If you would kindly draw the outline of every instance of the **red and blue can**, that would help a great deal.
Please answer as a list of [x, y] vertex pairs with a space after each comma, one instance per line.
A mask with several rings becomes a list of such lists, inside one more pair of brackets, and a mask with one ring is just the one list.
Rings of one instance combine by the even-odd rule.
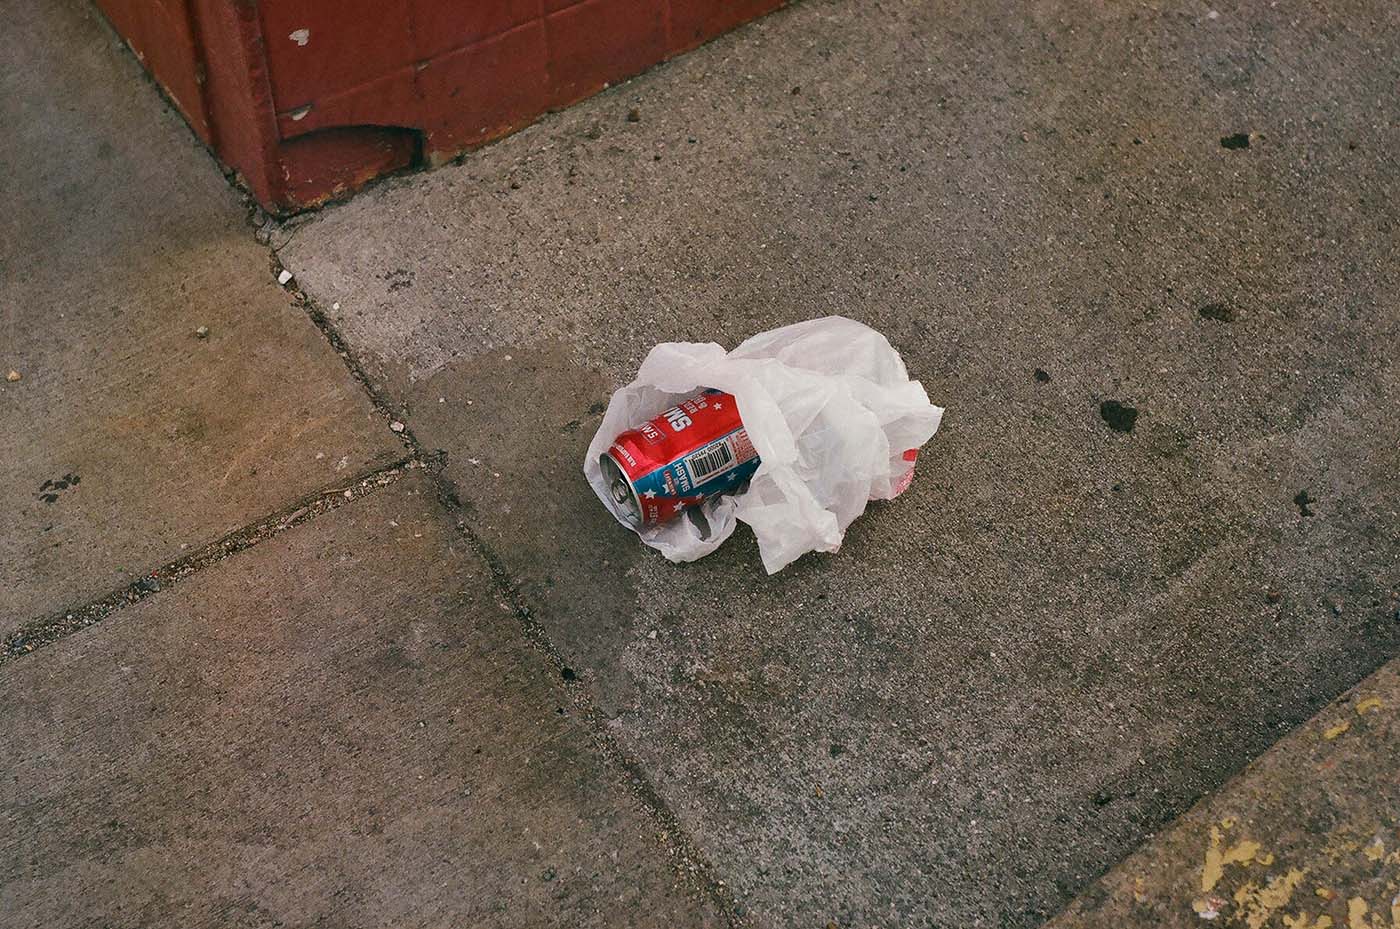
[[666, 521], [706, 499], [738, 488], [756, 472], [760, 461], [744, 427], [733, 395], [711, 389], [689, 398], [646, 423], [620, 434], [599, 460], [615, 513], [636, 526], [650, 526]]

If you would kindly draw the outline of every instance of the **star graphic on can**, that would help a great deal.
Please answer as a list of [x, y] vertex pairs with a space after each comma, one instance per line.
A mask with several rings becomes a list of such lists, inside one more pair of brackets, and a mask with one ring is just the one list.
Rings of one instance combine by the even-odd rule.
[[655, 491], [651, 490], [643, 491], [643, 496], [648, 499], [654, 499], [657, 495]]
[[715, 402], [711, 405], [714, 409], [718, 410], [723, 408], [723, 404], [720, 402]]

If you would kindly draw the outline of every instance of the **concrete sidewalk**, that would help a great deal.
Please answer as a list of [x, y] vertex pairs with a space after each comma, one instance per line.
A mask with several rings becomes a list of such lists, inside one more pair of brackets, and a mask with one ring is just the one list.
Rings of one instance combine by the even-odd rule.
[[1400, 824], [1395, 811], [1400, 805], [1400, 781], [1395, 774], [1400, 748], [1400, 663], [1392, 662], [1278, 744], [1236, 778], [1098, 881], [1046, 929], [1106, 929], [1129, 926], [1196, 927], [1206, 924], [1286, 927], [1290, 929], [1387, 929], [1400, 924]]
[[[1400, 647], [1400, 394], [1396, 191], [1398, 14], [1379, 2], [1315, 8], [880, 3], [807, 0], [442, 170], [383, 182], [345, 205], [262, 229], [92, 12], [78, 5], [3, 10], [17, 37], [0, 69], [0, 196], [0, 369], [0, 429], [20, 441], [0, 462], [0, 717], [9, 729], [0, 794], [0, 923], [9, 924], [1035, 926], [1091, 887], [1067, 917], [1147, 924], [1179, 903], [1164, 878], [1161, 906], [1101, 907], [1123, 885], [1093, 881]], [[657, 340], [739, 341], [758, 331], [835, 311], [885, 331], [947, 415], [908, 494], [857, 521], [842, 550], [765, 577], [745, 530], [705, 561], [678, 568], [644, 550], [600, 508], [578, 471], [604, 402]], [[1389, 793], [1345, 782], [1357, 823]], [[1258, 795], [1289, 783], [1266, 762], [1249, 771]], [[1131, 428], [1100, 413], [1110, 399], [1137, 409]]]
[[521, 626], [514, 603], [439, 500], [440, 491], [302, 308], [274, 280], [269, 252], [257, 244], [242, 202], [90, 8], [68, 3], [0, 10], [12, 34], [0, 71], [0, 217], [1, 368], [20, 377], [0, 382], [0, 430], [11, 440], [0, 460], [0, 723], [0, 926], [689, 926], [721, 923], [703, 863], [608, 739], [589, 701]]
[[[552, 642], [614, 717], [613, 729], [760, 925], [1030, 925], [1396, 650], [1400, 490], [1396, 186], [1397, 105], [1387, 62], [1400, 52], [1393, 10], [1360, 2], [1320, 13], [1245, 4], [1172, 11], [1137, 6], [806, 2], [536, 126], [450, 169], [393, 181], [294, 226], [278, 253], [428, 455], [442, 450], [468, 524], [520, 590]], [[657, 340], [714, 340], [730, 347], [756, 331], [835, 311], [885, 331], [947, 415], [909, 494], [858, 521], [841, 552], [766, 578], [744, 533], [703, 563], [678, 568], [641, 549], [579, 484], [578, 466], [603, 404]], [[1112, 399], [1139, 411], [1131, 432], [1115, 431], [1099, 412]]]
[[126, 52], [83, 5], [64, 10], [5, 4], [9, 52], [0, 63], [0, 225], [0, 365], [21, 379], [0, 382], [0, 428], [10, 441], [0, 464], [0, 505], [7, 518], [0, 539], [0, 635], [101, 596], [338, 481], [346, 482], [407, 455], [319, 333], [270, 277], [266, 252], [252, 239], [240, 198], [176, 115], [163, 106]]
[[7, 926], [554, 925], [613, 927], [717, 924], [712, 909], [688, 893], [652, 833], [658, 828], [602, 762], [560, 679], [522, 639], [511, 610], [496, 599], [487, 568], [466, 549], [423, 478], [411, 478], [263, 543], [10, 667], [0, 688], [8, 735], [3, 750], [0, 922]]

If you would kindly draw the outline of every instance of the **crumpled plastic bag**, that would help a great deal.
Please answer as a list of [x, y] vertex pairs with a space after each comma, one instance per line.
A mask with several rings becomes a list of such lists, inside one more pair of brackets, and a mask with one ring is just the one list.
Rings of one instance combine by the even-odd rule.
[[649, 420], [706, 387], [734, 394], [742, 420], [761, 463], [744, 491], [709, 498], [700, 505], [704, 522], [686, 514], [656, 526], [638, 527], [618, 519], [671, 561], [694, 561], [713, 551], [731, 535], [738, 519], [748, 524], [755, 534], [766, 571], [772, 575], [810, 550], [836, 552], [850, 523], [863, 512], [869, 500], [892, 499], [909, 486], [917, 451], [937, 430], [944, 410], [932, 404], [920, 383], [909, 378], [902, 360], [883, 335], [855, 320], [833, 315], [758, 334], [728, 353], [716, 343], [662, 343], [651, 349], [633, 383], [615, 392], [585, 458], [583, 473], [606, 507], [609, 491], [598, 461], [619, 434]]

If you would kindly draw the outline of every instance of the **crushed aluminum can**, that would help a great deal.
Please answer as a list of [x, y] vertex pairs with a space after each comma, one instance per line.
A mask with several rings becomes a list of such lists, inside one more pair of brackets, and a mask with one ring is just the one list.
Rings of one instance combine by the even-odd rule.
[[734, 396], [711, 388], [690, 398], [643, 424], [620, 434], [599, 460], [608, 489], [608, 501], [616, 514], [637, 527], [648, 527], [668, 520], [706, 499], [741, 487], [753, 474], [761, 463], [741, 420]]

